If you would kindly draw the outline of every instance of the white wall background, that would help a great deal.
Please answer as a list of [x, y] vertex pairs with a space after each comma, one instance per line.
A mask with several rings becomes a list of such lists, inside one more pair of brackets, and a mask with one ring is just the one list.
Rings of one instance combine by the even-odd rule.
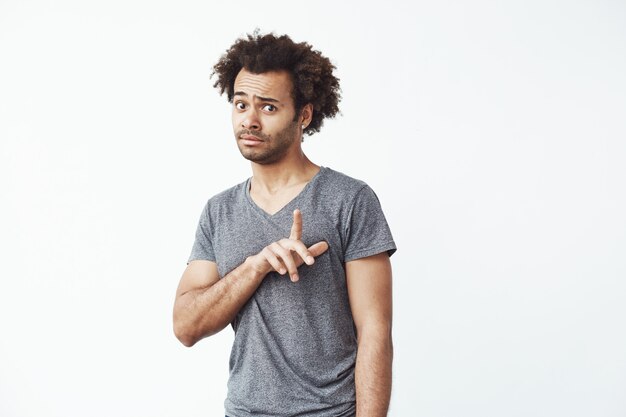
[[208, 197], [250, 176], [249, 164], [241, 158], [232, 139], [229, 105], [211, 88], [210, 67], [236, 38], [258, 27], [310, 42], [336, 63], [343, 87], [342, 118], [327, 122], [322, 132], [304, 142], [312, 160], [367, 181], [378, 193], [400, 250], [393, 256], [395, 369], [391, 416], [626, 416], [626, 3], [614, 0], [351, 2], [232, 2], [123, 0], [102, 2], [0, 0], [0, 416], [222, 416], [231, 334], [230, 329], [187, 350], [176, 341], [171, 330], [172, 297], [190, 251], [199, 214]]

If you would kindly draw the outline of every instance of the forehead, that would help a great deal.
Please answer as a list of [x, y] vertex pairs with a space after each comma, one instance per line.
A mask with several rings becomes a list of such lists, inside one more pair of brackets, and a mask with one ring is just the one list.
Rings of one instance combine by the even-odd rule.
[[292, 82], [288, 71], [270, 71], [258, 74], [250, 72], [244, 68], [240, 71], [235, 80], [234, 85], [234, 93], [242, 92], [250, 96], [257, 96], [273, 98], [282, 101], [291, 101]]

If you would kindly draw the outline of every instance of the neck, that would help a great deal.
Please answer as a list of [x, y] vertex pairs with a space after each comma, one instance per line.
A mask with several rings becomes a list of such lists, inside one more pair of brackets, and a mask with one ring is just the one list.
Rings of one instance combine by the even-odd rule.
[[251, 163], [253, 173], [252, 186], [263, 192], [271, 194], [275, 193], [281, 189], [305, 182], [308, 182], [319, 171], [320, 167], [310, 161], [298, 145], [297, 150], [288, 154], [282, 159], [274, 163], [265, 165], [252, 162]]

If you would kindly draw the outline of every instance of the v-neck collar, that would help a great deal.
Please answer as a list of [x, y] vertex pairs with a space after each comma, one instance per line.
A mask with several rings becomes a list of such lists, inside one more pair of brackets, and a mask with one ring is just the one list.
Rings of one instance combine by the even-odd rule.
[[300, 192], [293, 198], [277, 211], [273, 214], [269, 213], [260, 207], [252, 198], [250, 194], [250, 188], [251, 176], [245, 181], [244, 188], [245, 196], [247, 200], [253, 208], [265, 217], [270, 218], [275, 218], [291, 207], [299, 201], [308, 191], [311, 187], [314, 182], [318, 179], [327, 168], [320, 166], [320, 170], [308, 181]]

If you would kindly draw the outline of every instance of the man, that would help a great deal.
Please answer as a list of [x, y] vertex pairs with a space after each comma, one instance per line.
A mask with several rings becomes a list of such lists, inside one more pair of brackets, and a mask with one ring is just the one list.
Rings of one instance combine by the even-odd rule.
[[324, 118], [334, 116], [338, 112], [339, 84], [330, 61], [305, 43], [295, 43], [288, 37], [256, 34], [237, 40], [215, 66], [216, 85], [232, 104], [232, 122], [236, 141], [242, 155], [251, 162], [252, 178], [209, 199], [201, 214], [188, 264], [179, 283], [174, 308], [174, 332], [183, 345], [190, 346], [232, 324], [235, 334], [229, 365], [230, 373], [225, 409], [229, 417], [270, 416], [386, 416], [391, 390], [392, 343], [391, 334], [392, 296], [390, 256], [397, 250], [376, 196], [367, 184], [310, 161], [301, 149], [302, 136], [319, 131]]

